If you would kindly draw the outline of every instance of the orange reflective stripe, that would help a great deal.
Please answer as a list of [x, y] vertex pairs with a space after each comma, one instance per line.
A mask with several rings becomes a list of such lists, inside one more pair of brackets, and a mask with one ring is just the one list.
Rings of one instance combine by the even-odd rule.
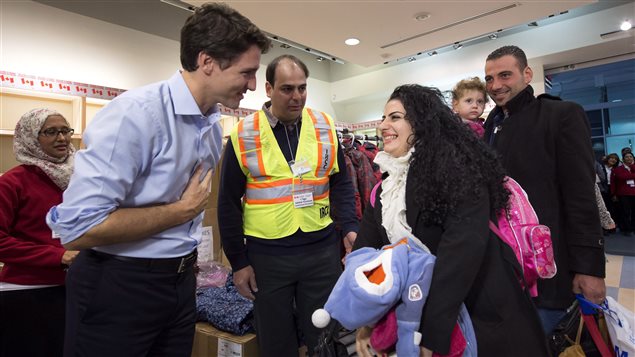
[[[262, 152], [262, 147], [261, 142], [260, 135], [255, 136], [255, 143], [258, 163], [259, 171], [264, 180], [268, 179], [266, 172]], [[260, 133], [260, 112], [256, 112], [254, 115], [254, 130]]]
[[246, 204], [251, 204], [255, 205], [260, 204], [274, 204], [290, 202], [292, 201], [292, 196], [284, 196], [286, 197], [281, 197], [273, 199], [245, 199]]
[[[276, 204], [281, 203], [292, 202], [293, 200], [293, 196], [283, 196], [285, 197], [281, 197], [270, 199], [251, 199], [245, 198], [245, 203], [250, 204]], [[329, 191], [328, 191], [323, 194], [319, 195], [315, 195], [314, 198], [315, 201], [324, 199], [328, 197], [330, 193]]]
[[262, 147], [259, 128], [260, 118], [259, 112], [255, 112], [253, 116], [249, 116], [239, 123], [238, 132], [238, 139], [242, 166], [249, 171], [254, 180], [261, 181], [269, 179], [268, 175], [266, 174], [262, 151]]
[[322, 156], [322, 145], [321, 141], [320, 130], [318, 127], [318, 122], [312, 110], [308, 108], [307, 107], [307, 112], [312, 120], [314, 128], [318, 149], [318, 153], [317, 157], [318, 161], [314, 175], [317, 177], [320, 177], [319, 173], [320, 169], [322, 166], [323, 157]]
[[[301, 179], [297, 178], [292, 179], [283, 179], [275, 181], [267, 182], [257, 182], [247, 183], [245, 187], [255, 189], [262, 188], [267, 188], [278, 187], [293, 184], [291, 183], [300, 184]], [[315, 186], [322, 185], [329, 181], [329, 177], [321, 177], [323, 178], [311, 179], [302, 179], [302, 184], [305, 185]]]
[[237, 135], [240, 152], [241, 162], [243, 166], [244, 167], [248, 167], [247, 164], [247, 158], [245, 152], [245, 145], [244, 140], [241, 136], [240, 134], [243, 130], [243, 125], [244, 121], [241, 120], [238, 124], [238, 126], [237, 130], [239, 134], [240, 135]]
[[319, 177], [328, 176], [335, 163], [337, 149], [331, 125], [326, 114], [322, 112], [317, 112], [319, 115], [307, 108], [307, 112], [314, 126], [317, 145], [317, 164], [314, 176]]
[[332, 156], [331, 154], [331, 159], [327, 169], [326, 172], [327, 173], [331, 172], [332, 169], [336, 159], [336, 149], [335, 145], [332, 140], [332, 134], [330, 130], [329, 131], [329, 135], [331, 138], [331, 151], [333, 154]]
[[256, 188], [254, 189], [263, 188], [267, 188], [283, 186], [292, 184], [292, 179], [282, 179], [284, 180], [272, 181], [274, 182], [254, 183], [247, 183], [247, 187], [250, 188]]
[[321, 200], [329, 197], [330, 191], [326, 191], [325, 193], [318, 195], [314, 195], [314, 200]]

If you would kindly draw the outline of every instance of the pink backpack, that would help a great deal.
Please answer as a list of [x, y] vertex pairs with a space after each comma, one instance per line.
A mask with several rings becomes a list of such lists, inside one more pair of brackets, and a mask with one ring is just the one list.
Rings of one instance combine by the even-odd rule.
[[509, 208], [501, 210], [497, 215], [499, 224], [489, 221], [489, 227], [500, 239], [512, 248], [523, 271], [524, 282], [532, 297], [538, 296], [537, 283], [538, 278], [547, 279], [551, 278], [557, 273], [549, 227], [539, 224], [537, 216], [529, 201], [526, 193], [518, 183], [510, 177], [506, 177], [504, 185], [510, 191]]
[[[489, 227], [500, 239], [512, 248], [523, 271], [523, 277], [520, 281], [529, 291], [532, 297], [538, 296], [537, 283], [538, 278], [547, 279], [552, 278], [557, 271], [549, 227], [540, 224], [537, 216], [529, 201], [526, 193], [518, 183], [510, 177], [506, 177], [504, 185], [510, 193], [509, 202], [509, 208], [501, 210], [497, 215], [499, 224], [489, 221]], [[371, 191], [370, 203], [374, 208], [376, 192], [381, 184], [380, 180]]]

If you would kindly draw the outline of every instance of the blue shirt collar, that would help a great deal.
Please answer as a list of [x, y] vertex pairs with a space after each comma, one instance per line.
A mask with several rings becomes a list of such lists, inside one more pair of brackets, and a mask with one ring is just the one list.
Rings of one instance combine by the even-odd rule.
[[216, 103], [206, 114], [202, 114], [192, 94], [186, 84], [180, 71], [178, 71], [167, 81], [174, 106], [174, 111], [176, 115], [188, 115], [205, 116], [210, 119], [220, 115], [220, 109]]

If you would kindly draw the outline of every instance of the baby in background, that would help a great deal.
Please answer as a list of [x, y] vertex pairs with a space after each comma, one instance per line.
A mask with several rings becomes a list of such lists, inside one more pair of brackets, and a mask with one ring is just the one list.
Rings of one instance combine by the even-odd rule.
[[484, 133], [483, 123], [484, 119], [480, 117], [484, 113], [485, 105], [489, 99], [486, 93], [485, 83], [478, 77], [472, 77], [458, 82], [452, 91], [452, 107], [454, 112], [468, 125], [473, 129], [478, 136], [482, 137]]

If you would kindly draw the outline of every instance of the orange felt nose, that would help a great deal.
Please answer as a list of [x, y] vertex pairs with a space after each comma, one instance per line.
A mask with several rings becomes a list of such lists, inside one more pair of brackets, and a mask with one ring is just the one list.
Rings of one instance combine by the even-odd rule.
[[363, 272], [371, 283], [378, 284], [382, 283], [385, 279], [386, 275], [382, 265], [379, 266], [369, 271]]

